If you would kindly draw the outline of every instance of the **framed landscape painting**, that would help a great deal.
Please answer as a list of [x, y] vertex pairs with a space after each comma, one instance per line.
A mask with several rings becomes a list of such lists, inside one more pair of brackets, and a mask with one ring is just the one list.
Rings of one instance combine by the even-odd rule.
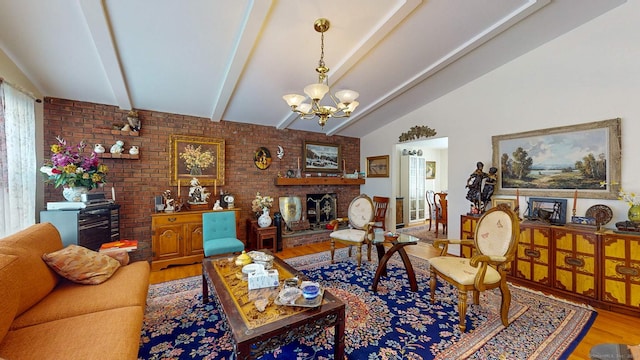
[[303, 170], [306, 172], [342, 172], [341, 155], [341, 149], [340, 145], [325, 143], [313, 142], [305, 141], [303, 144]]
[[617, 199], [621, 173], [621, 139], [620, 118], [602, 121], [498, 136], [492, 136], [493, 154], [493, 164], [498, 168], [499, 178], [496, 194], [515, 195], [517, 189], [520, 195], [566, 197], [572, 197], [577, 189], [578, 197], [609, 199]]
[[385, 155], [383, 156], [367, 157], [367, 177], [389, 177], [389, 155]]
[[224, 139], [178, 135], [171, 135], [169, 147], [170, 165], [171, 172], [170, 185], [177, 185], [179, 179], [184, 185], [188, 186], [191, 179], [197, 178], [202, 186], [213, 185], [224, 185], [225, 177], [225, 143]]

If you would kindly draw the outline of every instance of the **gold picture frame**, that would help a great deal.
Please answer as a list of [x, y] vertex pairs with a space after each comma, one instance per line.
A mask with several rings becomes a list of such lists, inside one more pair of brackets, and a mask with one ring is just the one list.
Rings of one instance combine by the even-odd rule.
[[369, 178], [382, 177], [389, 177], [389, 155], [385, 155], [381, 156], [367, 157], [367, 172], [366, 176]]
[[427, 161], [425, 162], [426, 174], [426, 179], [435, 179], [436, 177], [436, 162], [434, 161]]
[[519, 195], [549, 197], [570, 197], [577, 189], [579, 197], [603, 199], [617, 199], [620, 186], [621, 172], [621, 118], [600, 121], [497, 136], [492, 136], [493, 154], [493, 166], [498, 168], [499, 179], [495, 193], [502, 195], [515, 195], [518, 190]]
[[493, 198], [491, 199], [492, 207], [496, 207], [501, 204], [506, 204], [510, 209], [515, 211], [516, 205], [517, 207], [516, 199], [506, 198]]
[[[176, 186], [179, 180], [187, 186], [192, 178], [197, 178], [201, 186], [216, 185], [225, 185], [225, 140], [215, 138], [180, 135], [171, 135], [169, 144], [170, 164], [170, 185]], [[203, 165], [199, 167], [195, 164], [199, 162]]]

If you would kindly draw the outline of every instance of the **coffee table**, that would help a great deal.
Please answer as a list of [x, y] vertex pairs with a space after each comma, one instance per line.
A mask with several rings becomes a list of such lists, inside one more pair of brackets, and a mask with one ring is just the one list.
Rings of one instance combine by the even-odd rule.
[[[386, 266], [388, 261], [394, 253], [399, 252], [405, 267], [410, 284], [411, 291], [417, 292], [417, 283], [412, 265], [408, 255], [404, 249], [405, 246], [412, 245], [416, 245], [420, 238], [405, 234], [401, 234], [397, 237], [389, 237], [377, 233], [372, 243], [376, 246], [379, 262], [374, 278], [372, 286], [372, 291], [377, 292], [378, 283], [381, 276], [386, 276]], [[387, 251], [384, 244], [389, 243], [393, 245]]]
[[[234, 349], [237, 359], [253, 359], [304, 336], [316, 334], [331, 326], [335, 327], [334, 346], [334, 359], [344, 359], [345, 304], [328, 291], [324, 290], [324, 296], [320, 306], [313, 308], [282, 305], [276, 305], [272, 302], [280, 289], [268, 288], [249, 291], [247, 282], [236, 275], [242, 268], [235, 265], [233, 256], [203, 259], [203, 302], [209, 302], [209, 287], [214, 291], [216, 296], [210, 296], [217, 304], [230, 327], [235, 341]], [[273, 268], [278, 269], [280, 284], [287, 278], [296, 277], [302, 280], [304, 276], [295, 269], [274, 255]], [[252, 299], [269, 297], [270, 301], [264, 312], [258, 312]]]

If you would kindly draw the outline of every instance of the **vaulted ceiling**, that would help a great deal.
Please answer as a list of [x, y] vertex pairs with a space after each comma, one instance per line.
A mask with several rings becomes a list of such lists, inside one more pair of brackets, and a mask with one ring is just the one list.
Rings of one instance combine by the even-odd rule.
[[[0, 48], [45, 96], [114, 105], [126, 110], [133, 108], [204, 117], [216, 122], [221, 120], [357, 137], [361, 137], [415, 109], [619, 5], [624, 0], [472, 0], [180, 0], [0, 0]], [[348, 119], [331, 119], [323, 129], [313, 120], [300, 119], [292, 113], [281, 96], [288, 93], [303, 93], [303, 87], [317, 81], [316, 68], [320, 55], [320, 34], [313, 29], [314, 20], [323, 17], [329, 19], [332, 27], [325, 34], [325, 59], [333, 92], [343, 89], [358, 90], [360, 105]]]

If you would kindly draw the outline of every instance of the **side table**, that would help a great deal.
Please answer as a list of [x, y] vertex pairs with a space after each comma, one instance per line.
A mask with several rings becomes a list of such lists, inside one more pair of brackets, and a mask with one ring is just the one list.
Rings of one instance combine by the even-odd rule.
[[[372, 286], [372, 291], [377, 292], [378, 283], [381, 276], [386, 276], [386, 266], [388, 261], [394, 253], [398, 252], [400, 254], [406, 270], [410, 285], [411, 291], [416, 292], [417, 290], [417, 283], [412, 265], [408, 255], [404, 249], [405, 246], [418, 244], [418, 238], [405, 234], [399, 234], [399, 237], [389, 237], [381, 235], [378, 235], [374, 238], [373, 243], [376, 247], [378, 255], [379, 263], [374, 278]], [[387, 251], [384, 244], [389, 243], [393, 245]]]
[[[258, 226], [257, 220], [247, 219], [246, 223], [247, 229], [247, 248], [252, 250], [255, 249], [259, 250], [264, 248], [270, 249], [274, 254], [277, 250], [277, 227], [273, 226], [262, 228]], [[265, 243], [269, 246], [265, 247]]]

